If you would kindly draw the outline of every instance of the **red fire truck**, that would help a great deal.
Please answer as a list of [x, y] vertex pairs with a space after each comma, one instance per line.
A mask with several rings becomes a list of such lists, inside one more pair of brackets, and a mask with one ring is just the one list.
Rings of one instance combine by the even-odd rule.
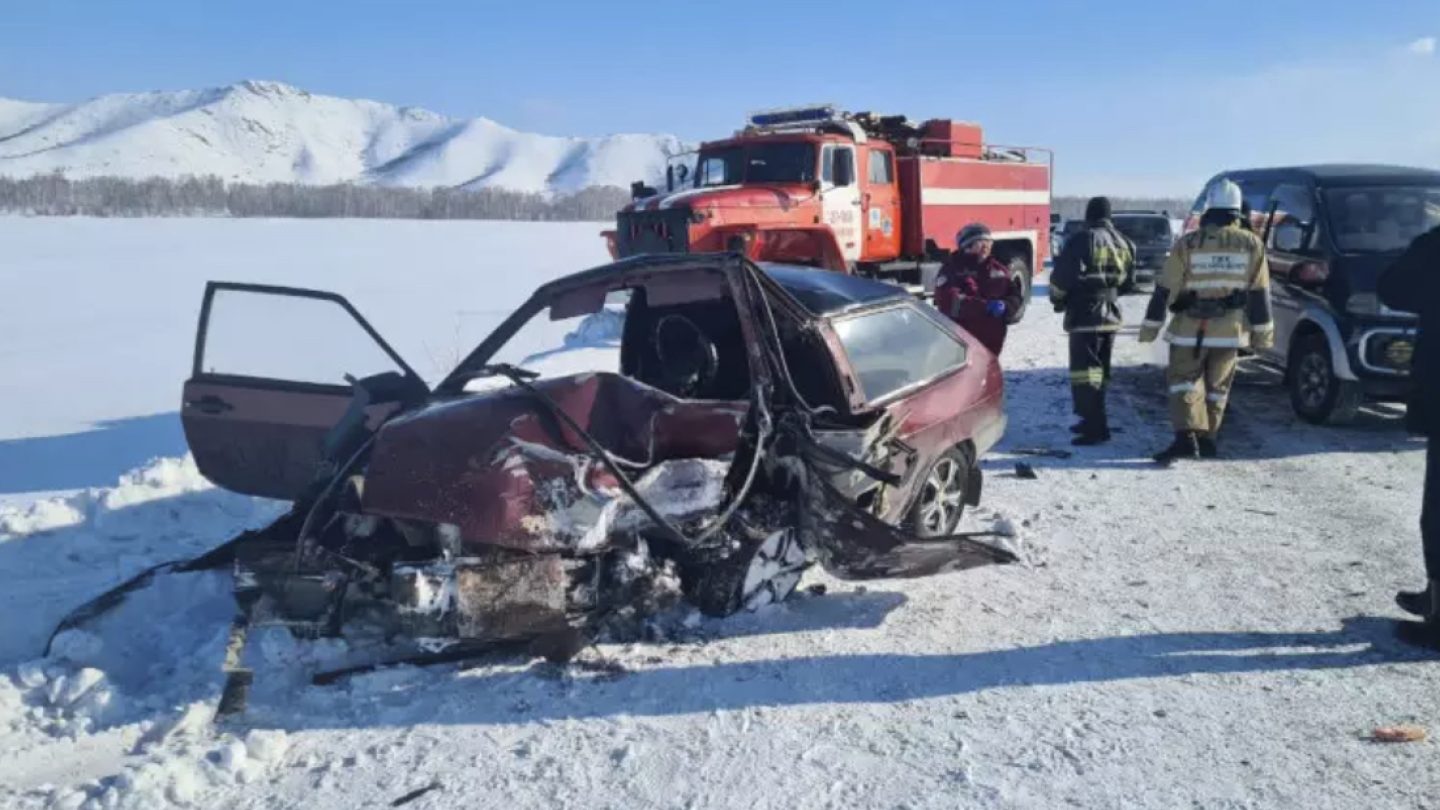
[[632, 185], [634, 200], [617, 214], [616, 230], [603, 233], [615, 258], [645, 253], [739, 251], [757, 260], [799, 263], [929, 286], [960, 228], [971, 222], [984, 222], [995, 234], [995, 253], [1028, 288], [1049, 253], [1051, 154], [1048, 149], [985, 145], [979, 125], [940, 119], [914, 124], [904, 117], [840, 112], [831, 104], [758, 112], [731, 138], [709, 142], [669, 166], [664, 193], [638, 182]]

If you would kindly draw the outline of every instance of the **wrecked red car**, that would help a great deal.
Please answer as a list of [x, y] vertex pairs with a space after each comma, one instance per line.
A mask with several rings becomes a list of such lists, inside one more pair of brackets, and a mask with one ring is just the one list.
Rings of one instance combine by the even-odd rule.
[[[949, 321], [895, 286], [808, 268], [756, 265], [737, 255], [636, 257], [547, 283], [431, 389], [343, 298], [326, 292], [213, 282], [206, 289], [182, 414], [189, 446], [203, 475], [227, 490], [292, 501], [293, 508], [270, 527], [238, 539], [232, 548], [245, 615], [323, 634], [362, 616], [409, 638], [470, 645], [529, 638], [564, 657], [613, 619], [653, 610], [682, 596], [712, 615], [786, 599], [812, 562], [841, 579], [911, 577], [1013, 560], [1005, 549], [954, 533], [965, 505], [978, 503], [982, 481], [977, 461], [1005, 429], [1002, 376], [994, 357]], [[283, 312], [334, 325], [317, 344], [268, 346], [295, 371], [284, 377], [260, 375], [254, 353], [265, 346]], [[579, 369], [566, 351], [534, 353], [526, 363], [501, 360], [523, 329], [580, 319], [569, 354], [601, 362]], [[317, 352], [359, 350], [356, 369], [310, 367]], [[597, 323], [609, 324], [609, 341], [582, 340]], [[346, 330], [364, 346], [340, 346]]]

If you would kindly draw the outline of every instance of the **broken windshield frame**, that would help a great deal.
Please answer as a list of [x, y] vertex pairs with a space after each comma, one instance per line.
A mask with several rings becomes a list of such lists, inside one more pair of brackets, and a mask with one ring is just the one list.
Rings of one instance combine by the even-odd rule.
[[[485, 369], [524, 327], [544, 312], [549, 317], [551, 308], [560, 303], [563, 316], [582, 315], [574, 305], [584, 299], [601, 302], [593, 311], [599, 311], [606, 296], [617, 291], [644, 287], [651, 290], [653, 298], [674, 303], [688, 298], [701, 299], [725, 294], [739, 305], [750, 298], [742, 296], [725, 265], [687, 264], [681, 267], [665, 266], [647, 269], [643, 258], [632, 271], [616, 273], [613, 267], [598, 268], [542, 286], [507, 318], [447, 375], [434, 389], [437, 395], [464, 395], [466, 383], [479, 377], [490, 376]], [[596, 297], [592, 291], [604, 290], [602, 295]]]

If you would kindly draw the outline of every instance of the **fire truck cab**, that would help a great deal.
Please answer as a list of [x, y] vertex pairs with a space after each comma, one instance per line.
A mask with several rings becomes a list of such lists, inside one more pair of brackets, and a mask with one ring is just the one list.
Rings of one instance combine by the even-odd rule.
[[939, 119], [914, 125], [904, 117], [841, 113], [831, 104], [755, 113], [744, 128], [726, 139], [707, 142], [670, 164], [664, 193], [640, 183], [632, 184], [633, 201], [618, 213], [616, 230], [604, 232], [613, 256], [620, 258], [644, 253], [738, 251], [753, 259], [803, 264], [929, 286], [961, 226], [982, 221], [995, 233], [995, 253], [1028, 286], [1049, 252], [1050, 160], [1048, 150], [983, 145], [980, 126]]

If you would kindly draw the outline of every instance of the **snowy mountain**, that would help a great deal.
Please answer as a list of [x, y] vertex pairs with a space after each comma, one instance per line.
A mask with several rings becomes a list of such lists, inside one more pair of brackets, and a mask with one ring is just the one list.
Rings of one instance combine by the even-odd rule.
[[653, 180], [663, 174], [666, 154], [681, 151], [679, 140], [667, 135], [623, 134], [599, 138], [563, 138], [520, 132], [484, 118], [457, 120], [423, 109], [317, 95], [277, 82], [246, 81], [226, 87], [201, 90], [107, 95], [76, 104], [46, 104], [0, 99], [0, 175], [23, 177], [59, 171], [72, 178], [213, 175], [235, 182], [366, 183], [407, 186], [494, 187], [533, 192], [569, 192], [596, 185], [627, 187], [635, 179]]

